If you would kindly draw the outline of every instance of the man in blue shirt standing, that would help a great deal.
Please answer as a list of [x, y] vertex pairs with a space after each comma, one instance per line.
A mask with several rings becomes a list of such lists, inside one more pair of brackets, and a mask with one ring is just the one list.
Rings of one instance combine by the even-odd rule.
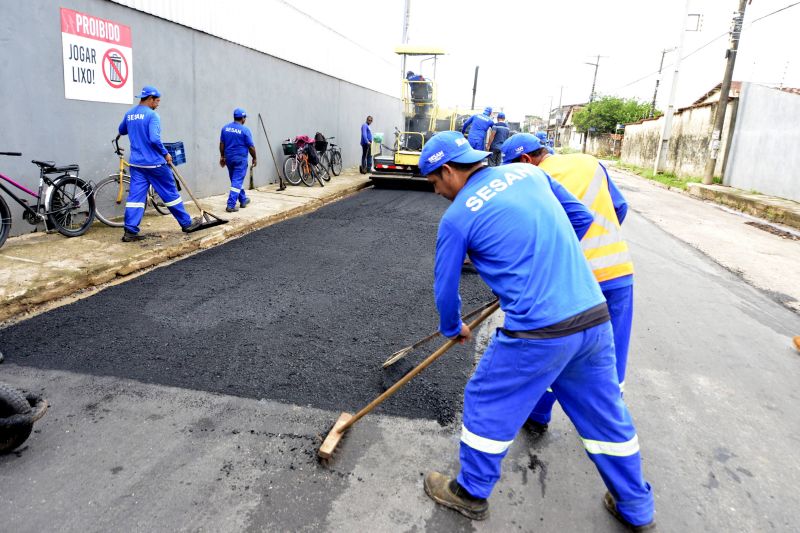
[[486, 136], [487, 132], [494, 124], [491, 118], [492, 108], [487, 106], [482, 114], [475, 114], [465, 121], [460, 132], [463, 134], [469, 129], [467, 136], [468, 142], [473, 149], [484, 151], [486, 147]]
[[498, 121], [492, 126], [488, 142], [492, 154], [489, 158], [489, 166], [499, 166], [502, 161], [501, 145], [508, 139], [510, 132], [508, 125], [505, 121], [505, 114], [501, 111], [497, 116]]
[[231, 183], [226, 211], [231, 212], [238, 211], [237, 200], [243, 209], [251, 202], [246, 196], [243, 185], [247, 171], [248, 153], [252, 156], [252, 167], [257, 166], [257, 157], [251, 131], [245, 125], [247, 115], [244, 109], [236, 108], [233, 113], [234, 121], [223, 127], [220, 136], [220, 167], [227, 166]]
[[198, 218], [192, 219], [185, 208], [170, 169], [167, 165], [172, 163], [172, 158], [161, 141], [160, 118], [155, 111], [160, 105], [161, 93], [154, 86], [145, 86], [139, 96], [141, 102], [129, 110], [119, 125], [117, 139], [123, 135], [129, 135], [131, 155], [129, 159], [131, 179], [129, 191], [125, 207], [123, 242], [132, 242], [141, 240], [146, 237], [141, 235], [139, 225], [143, 217], [148, 188], [152, 186], [176, 219], [184, 232], [190, 232], [197, 228], [202, 221]]
[[552, 155], [555, 154], [552, 141], [548, 139], [546, 131], [539, 131], [534, 134], [539, 140], [542, 146], [546, 148], [547, 152]]
[[442, 335], [465, 342], [471, 338], [471, 331], [461, 320], [459, 285], [461, 265], [467, 252], [481, 277], [498, 297], [505, 316], [504, 326], [497, 331], [465, 389], [460, 451], [461, 470], [455, 480], [433, 471], [424, 478], [425, 492], [436, 502], [479, 521], [488, 517], [488, 498], [500, 477], [502, 460], [531, 410], [550, 384], [564, 410], [574, 424], [588, 454], [608, 488], [603, 502], [610, 513], [629, 527], [642, 530], [653, 526], [654, 503], [651, 487], [642, 477], [638, 439], [630, 414], [619, 393], [612, 333], [605, 300], [578, 243], [592, 225], [592, 214], [570, 193], [536, 166], [521, 164], [487, 168], [480, 162], [490, 154], [472, 149], [457, 132], [443, 132], [433, 137], [423, 148], [419, 168], [438, 193], [453, 202], [440, 220], [434, 271], [434, 291]]
[[361, 128], [361, 137], [360, 141], [362, 152], [361, 164], [359, 168], [361, 174], [365, 174], [371, 171], [372, 164], [371, 151], [371, 147], [373, 138], [370, 126], [373, 121], [373, 117], [368, 115], [365, 122]]

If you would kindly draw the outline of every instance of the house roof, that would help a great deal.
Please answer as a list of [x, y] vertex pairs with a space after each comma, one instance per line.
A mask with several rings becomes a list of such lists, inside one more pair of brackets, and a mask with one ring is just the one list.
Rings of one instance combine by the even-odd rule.
[[[716, 85], [710, 90], [694, 102], [688, 107], [692, 107], [706, 103], [709, 99], [720, 91], [722, 83]], [[729, 97], [738, 97], [741, 90], [742, 81], [732, 81], [729, 93]]]

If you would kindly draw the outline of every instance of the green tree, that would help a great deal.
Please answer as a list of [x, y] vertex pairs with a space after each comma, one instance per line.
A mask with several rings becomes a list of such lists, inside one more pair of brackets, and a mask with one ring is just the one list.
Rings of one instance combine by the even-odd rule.
[[[585, 132], [591, 127], [595, 133], [612, 133], [616, 131], [616, 125], [634, 122], [648, 117], [650, 109], [650, 104], [641, 102], [636, 99], [626, 99], [610, 96], [604, 96], [585, 107], [576, 113], [573, 120], [579, 132]], [[656, 111], [655, 116], [661, 115], [661, 111]]]

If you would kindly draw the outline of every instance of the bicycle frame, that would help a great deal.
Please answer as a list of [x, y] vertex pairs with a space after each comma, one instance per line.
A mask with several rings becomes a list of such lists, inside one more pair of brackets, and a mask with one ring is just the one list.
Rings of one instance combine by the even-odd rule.
[[41, 213], [43, 206], [43, 200], [42, 192], [46, 183], [48, 187], [53, 185], [53, 181], [46, 177], [43, 170], [40, 167], [40, 175], [38, 193], [34, 192], [10, 178], [0, 173], [0, 179], [6, 182], [36, 199], [36, 204], [35, 209], [28, 205], [24, 200], [20, 198], [2, 182], [0, 182], [0, 190], [3, 191], [23, 208], [30, 216], [32, 220], [44, 220], [46, 213]]
[[130, 168], [130, 164], [125, 160], [121, 150], [119, 146], [118, 139], [114, 139], [111, 143], [115, 145], [115, 154], [119, 156], [118, 189], [118, 193], [116, 201], [119, 205], [122, 201], [124, 191], [123, 182], [123, 177], [125, 174], [125, 169], [126, 167]]

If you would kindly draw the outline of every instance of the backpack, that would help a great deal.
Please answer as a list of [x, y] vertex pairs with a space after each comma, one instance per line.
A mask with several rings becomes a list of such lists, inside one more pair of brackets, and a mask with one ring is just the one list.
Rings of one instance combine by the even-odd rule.
[[315, 136], [314, 138], [315, 142], [326, 142], [327, 140], [325, 136], [320, 132], [316, 132]]

